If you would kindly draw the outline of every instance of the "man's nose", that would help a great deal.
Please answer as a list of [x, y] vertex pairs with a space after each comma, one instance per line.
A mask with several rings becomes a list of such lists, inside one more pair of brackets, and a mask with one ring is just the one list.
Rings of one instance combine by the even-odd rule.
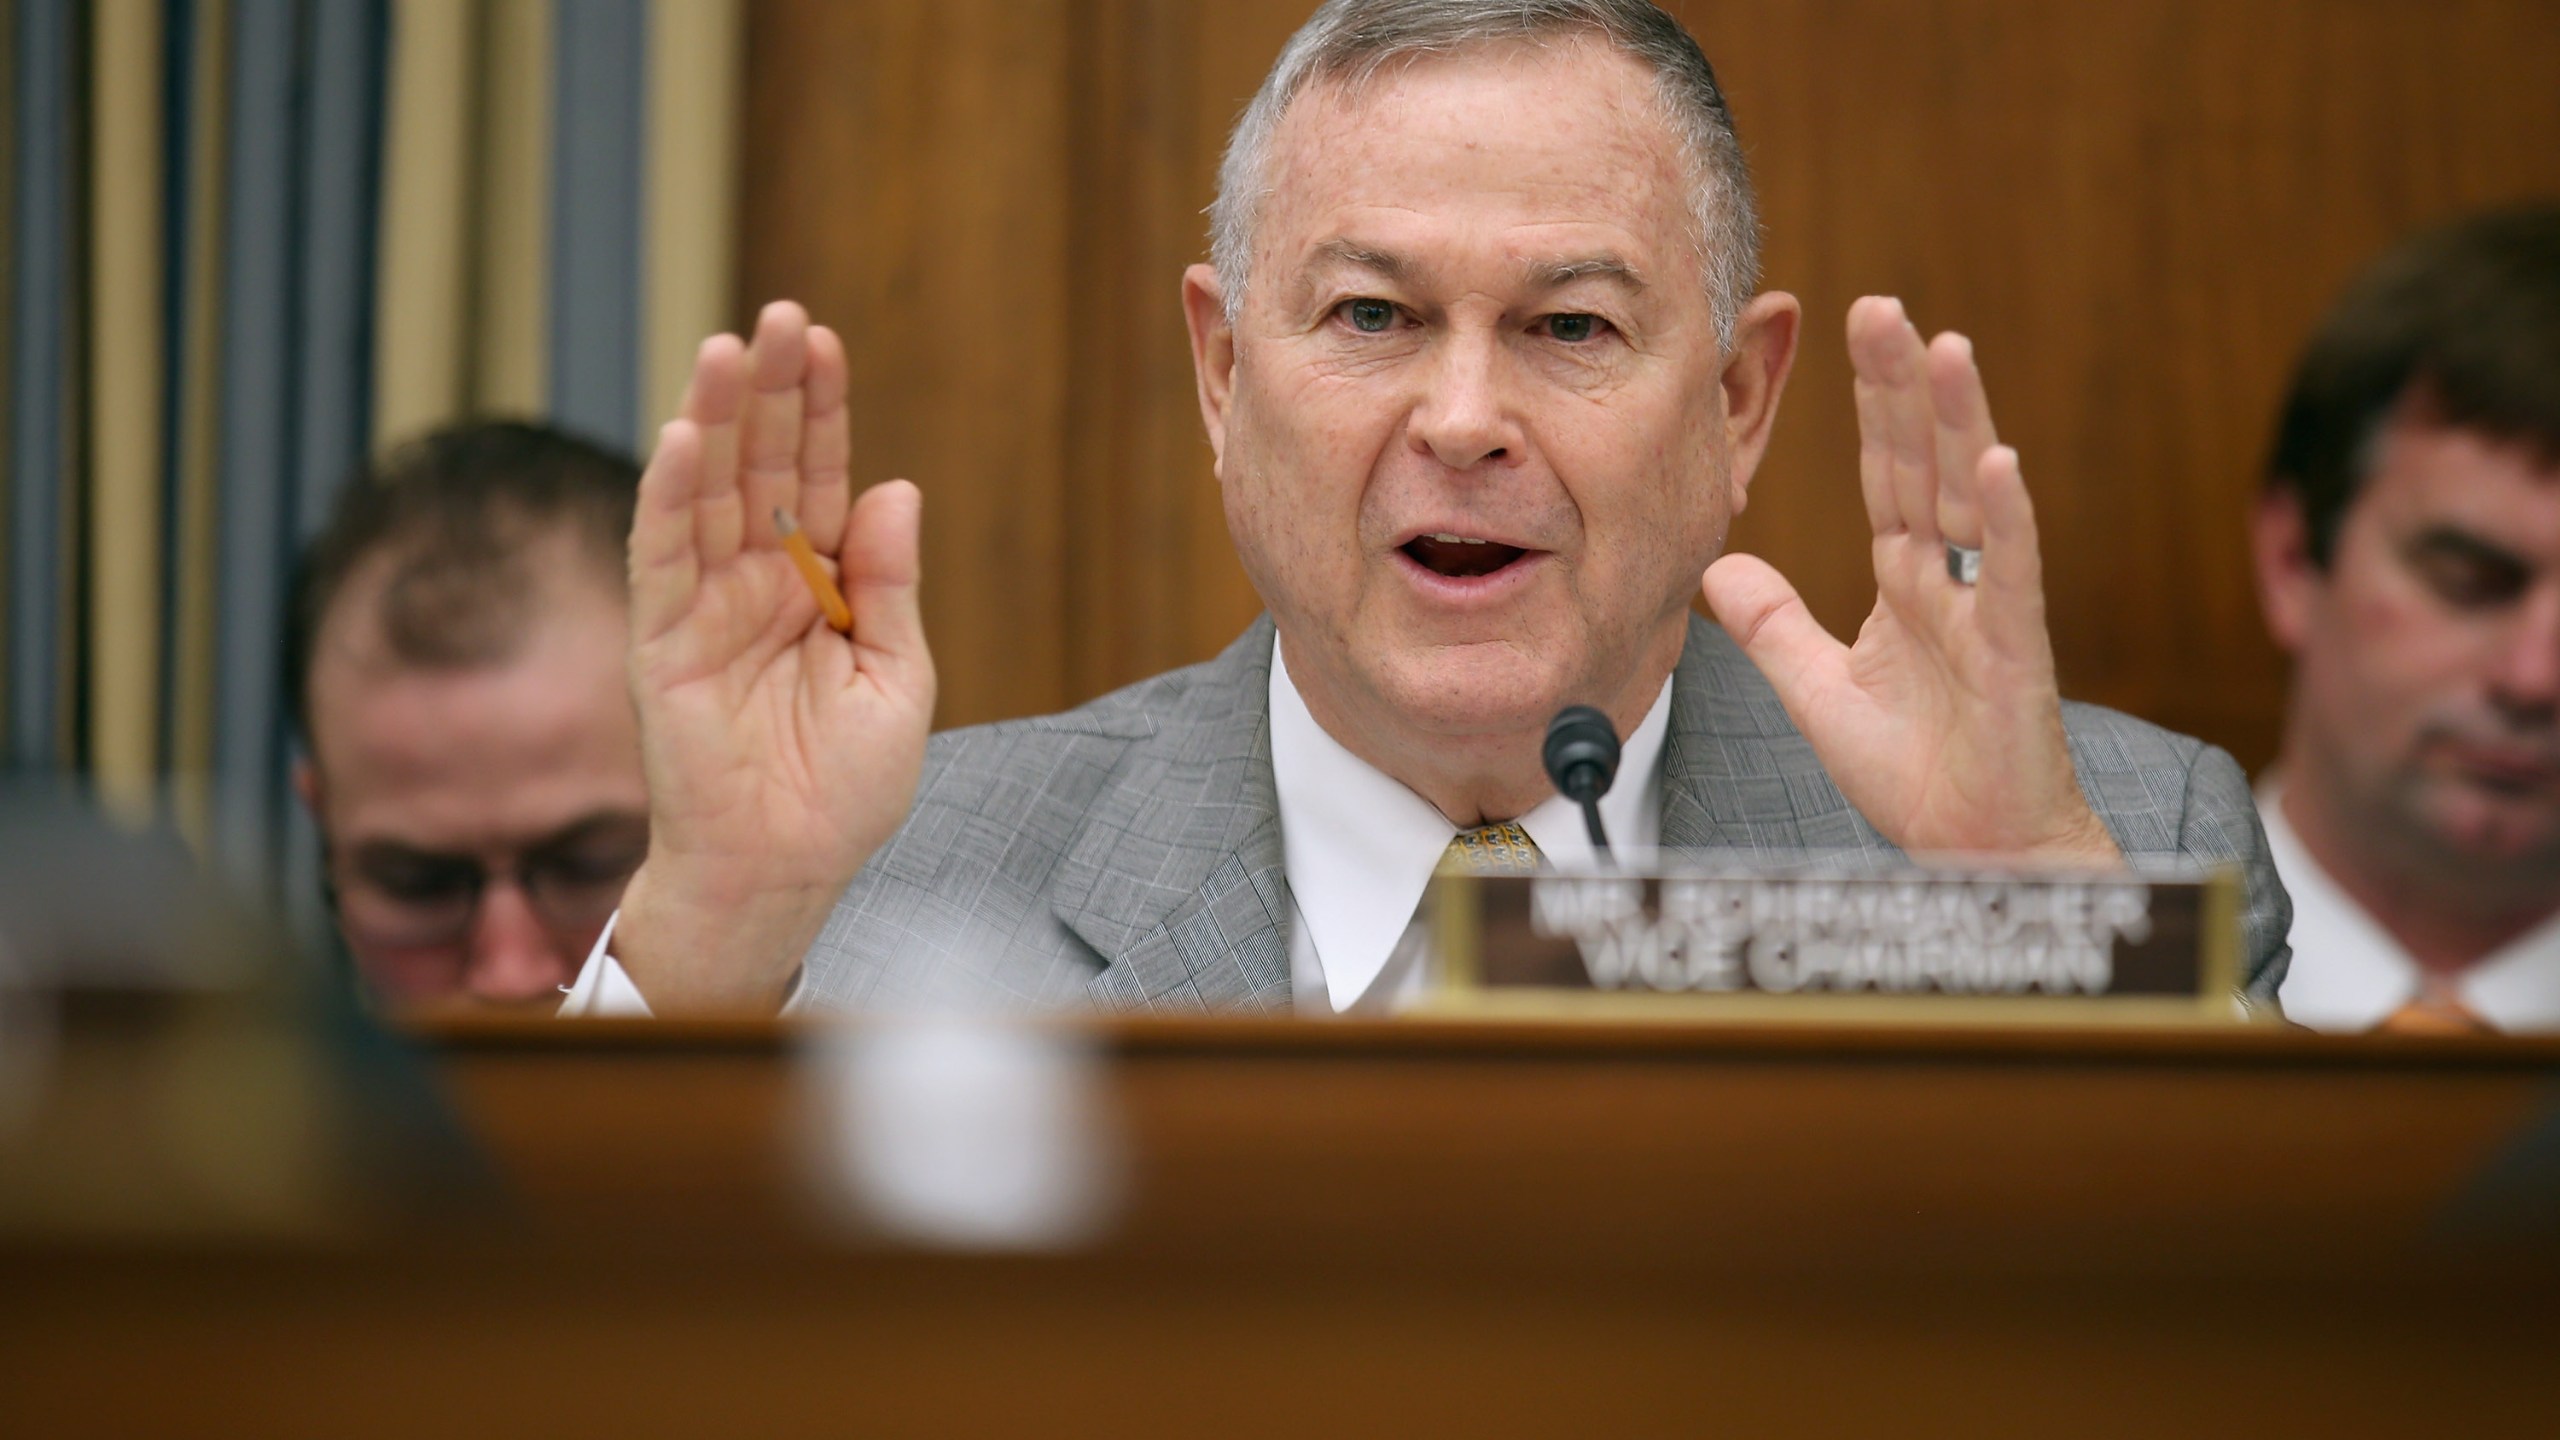
[[484, 1002], [518, 1004], [556, 997], [557, 987], [573, 979], [573, 960], [563, 952], [543, 923], [524, 888], [512, 878], [492, 878], [482, 893], [470, 936], [464, 988], [471, 997]]
[[1409, 426], [1410, 442], [1431, 452], [1441, 465], [1460, 472], [1517, 454], [1519, 441], [1509, 400], [1504, 357], [1496, 337], [1489, 334], [1452, 333], [1441, 337], [1426, 373], [1425, 390], [1414, 409]]
[[2499, 653], [2491, 688], [2499, 704], [2516, 717], [2549, 720], [2560, 707], [2560, 577], [2551, 577], [2536, 586], [2516, 612], [2515, 619]]

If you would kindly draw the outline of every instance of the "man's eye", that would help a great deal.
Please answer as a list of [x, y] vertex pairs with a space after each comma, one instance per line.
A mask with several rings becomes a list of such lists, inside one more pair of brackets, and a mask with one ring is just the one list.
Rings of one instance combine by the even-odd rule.
[[1550, 338], [1569, 343], [1581, 343], [1595, 337], [1603, 322], [1596, 316], [1585, 313], [1566, 313], [1547, 316], [1543, 323]]
[[1345, 302], [1343, 312], [1351, 326], [1362, 333], [1382, 333], [1392, 326], [1395, 316], [1395, 308], [1390, 303], [1380, 300], [1363, 298]]
[[409, 859], [373, 859], [359, 866], [360, 877], [384, 895], [406, 904], [436, 904], [473, 893], [481, 883], [480, 867], [468, 861], [421, 858]]
[[575, 887], [621, 887], [646, 857], [644, 845], [637, 850], [605, 846], [592, 846], [528, 858], [526, 868], [550, 882]]
[[2447, 604], [2464, 609], [2484, 609], [2510, 603], [2530, 585], [2531, 575], [2524, 567], [2482, 555], [2438, 551], [2420, 553], [2414, 568], [2428, 588]]

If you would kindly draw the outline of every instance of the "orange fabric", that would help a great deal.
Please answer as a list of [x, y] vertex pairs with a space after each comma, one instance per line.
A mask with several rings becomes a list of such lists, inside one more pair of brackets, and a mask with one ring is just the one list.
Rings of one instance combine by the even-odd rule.
[[2423, 993], [2380, 1021], [2376, 1028], [2379, 1032], [2420, 1035], [2495, 1034], [2495, 1027], [2450, 996]]

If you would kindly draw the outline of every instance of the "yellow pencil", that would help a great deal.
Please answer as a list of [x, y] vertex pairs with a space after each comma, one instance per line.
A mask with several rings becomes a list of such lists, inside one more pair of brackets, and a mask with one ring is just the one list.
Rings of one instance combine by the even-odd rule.
[[850, 635], [853, 623], [851, 612], [834, 581], [830, 578], [806, 536], [788, 513], [776, 506], [773, 516], [784, 547], [811, 591], [821, 604], [829, 624], [837, 632]]

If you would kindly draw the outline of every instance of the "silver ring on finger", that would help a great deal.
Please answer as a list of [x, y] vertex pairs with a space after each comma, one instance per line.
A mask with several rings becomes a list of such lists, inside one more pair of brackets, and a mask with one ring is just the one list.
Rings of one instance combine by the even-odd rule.
[[1980, 547], [1970, 547], [1949, 542], [1945, 544], [1947, 573], [1956, 583], [1970, 586], [1978, 583], [1981, 569], [1982, 553]]

